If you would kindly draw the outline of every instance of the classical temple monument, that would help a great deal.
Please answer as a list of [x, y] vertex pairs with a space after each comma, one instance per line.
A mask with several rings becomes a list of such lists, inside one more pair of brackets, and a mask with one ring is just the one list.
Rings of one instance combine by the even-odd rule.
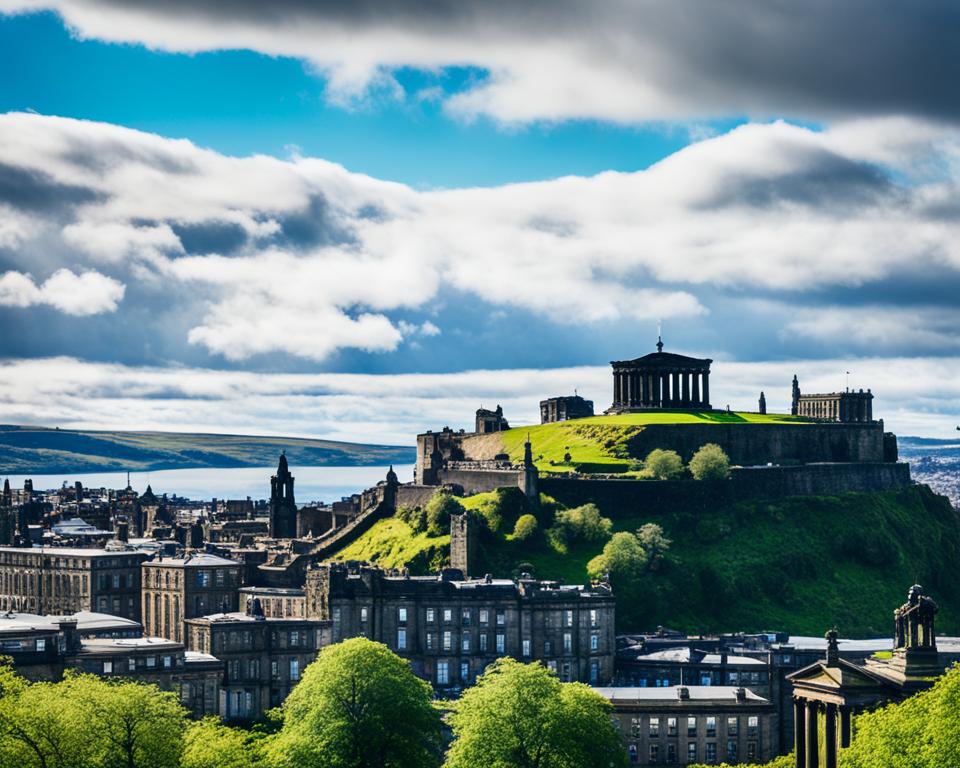
[[710, 410], [709, 382], [711, 359], [700, 359], [663, 351], [662, 338], [658, 337], [656, 352], [628, 361], [612, 361], [614, 385], [613, 404], [605, 413], [616, 414], [657, 409], [691, 409]]

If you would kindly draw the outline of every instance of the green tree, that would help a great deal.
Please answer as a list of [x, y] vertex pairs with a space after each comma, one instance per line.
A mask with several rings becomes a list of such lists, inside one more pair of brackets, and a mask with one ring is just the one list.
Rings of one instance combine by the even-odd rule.
[[173, 693], [160, 691], [156, 685], [127, 681], [107, 681], [91, 675], [69, 675], [61, 684], [65, 698], [74, 699], [87, 715], [91, 735], [102, 752], [102, 764], [107, 768], [175, 768], [179, 765], [187, 719], [187, 713]]
[[438, 536], [449, 532], [450, 519], [451, 515], [458, 515], [464, 513], [464, 507], [453, 495], [445, 491], [438, 491], [431, 498], [425, 506], [427, 532], [432, 536]]
[[850, 748], [840, 751], [840, 768], [943, 768], [960, 765], [960, 667], [955, 666], [929, 690], [911, 697], [902, 702], [856, 717], [855, 737]]
[[614, 584], [621, 585], [626, 581], [635, 580], [643, 574], [648, 562], [648, 556], [635, 534], [627, 532], [619, 532], [614, 534], [604, 547], [602, 553], [589, 561], [587, 567], [588, 573], [592, 579], [597, 580], [609, 575]]
[[190, 724], [184, 738], [184, 748], [181, 760], [181, 768], [246, 768], [265, 764], [262, 753], [263, 737], [251, 731], [224, 726], [217, 717], [208, 717]]
[[432, 688], [413, 674], [408, 663], [390, 651], [385, 645], [362, 638], [353, 638], [325, 648], [305, 671], [303, 677], [283, 705], [283, 727], [270, 746], [271, 764], [300, 768], [433, 768], [440, 765], [440, 717], [432, 705]]
[[531, 514], [525, 514], [518, 519], [514, 528], [513, 535], [513, 539], [520, 541], [525, 541], [530, 539], [536, 532], [538, 528], [538, 522], [535, 516]]
[[554, 523], [548, 531], [548, 536], [552, 544], [560, 551], [565, 551], [570, 544], [576, 541], [590, 542], [603, 540], [609, 537], [612, 529], [612, 521], [608, 518], [602, 517], [598, 507], [591, 502], [568, 510], [560, 510], [555, 513]]
[[15, 673], [8, 657], [0, 662], [0, 768], [82, 768], [95, 762], [94, 746], [83, 729], [89, 718], [76, 705], [76, 701], [60, 696], [60, 685], [48, 682], [31, 684]]
[[662, 480], [676, 479], [683, 473], [682, 459], [675, 450], [654, 449], [647, 457], [644, 463], [644, 473], [653, 479]]
[[466, 690], [455, 706], [450, 721], [455, 737], [444, 768], [604, 768], [627, 765], [626, 754], [610, 716], [610, 704], [587, 686], [577, 683], [560, 683], [556, 675], [537, 663], [523, 664], [509, 658], [501, 658], [490, 665], [474, 686]]
[[689, 463], [689, 469], [694, 478], [698, 480], [707, 480], [724, 479], [730, 475], [730, 459], [719, 445], [712, 443], [707, 443], [695, 452]]

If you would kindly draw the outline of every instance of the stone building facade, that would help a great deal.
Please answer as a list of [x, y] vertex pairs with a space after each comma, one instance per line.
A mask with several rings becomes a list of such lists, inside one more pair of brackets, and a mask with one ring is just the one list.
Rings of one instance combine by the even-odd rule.
[[938, 607], [918, 584], [910, 588], [905, 604], [894, 610], [895, 630], [893, 656], [889, 659], [867, 658], [861, 664], [840, 657], [837, 630], [827, 631], [827, 649], [825, 658], [787, 676], [793, 686], [794, 746], [797, 768], [837, 768], [840, 751], [849, 746], [855, 736], [852, 725], [854, 715], [888, 703], [901, 701], [932, 686], [948, 665], [938, 652], [934, 623]]
[[549, 398], [540, 402], [541, 424], [590, 417], [594, 415], [594, 406], [593, 401], [587, 400], [578, 395]]
[[223, 719], [247, 721], [260, 718], [266, 710], [280, 705], [300, 679], [305, 669], [316, 657], [319, 650], [329, 643], [329, 624], [321, 621], [293, 618], [265, 618], [255, 601], [247, 611], [222, 613], [188, 619], [186, 625], [188, 647], [192, 651], [214, 656], [223, 663], [225, 671], [220, 685], [218, 711]]
[[663, 688], [642, 688], [622, 687], [594, 689], [613, 704], [615, 719], [632, 765], [645, 766], [699, 763], [714, 764], [765, 763], [777, 756], [776, 748], [777, 718], [773, 703], [742, 687], [722, 686], [674, 686]]
[[294, 478], [290, 472], [285, 454], [281, 454], [276, 475], [271, 478], [271, 494], [269, 504], [269, 535], [273, 538], [294, 538], [297, 534], [297, 510], [294, 495]]
[[613, 369], [613, 403], [606, 413], [613, 414], [660, 409], [711, 409], [710, 401], [709, 380], [711, 360], [663, 352], [663, 342], [658, 338], [657, 351], [633, 360], [610, 362]]
[[792, 400], [791, 411], [792, 415], [823, 421], [846, 423], [873, 423], [873, 395], [870, 389], [854, 391], [848, 389], [842, 392], [811, 394], [803, 394], [800, 389], [798, 379], [795, 374], [792, 384]]
[[395, 576], [375, 567], [352, 564], [327, 564], [307, 571], [306, 596], [308, 616], [331, 620], [332, 642], [361, 635], [383, 643], [410, 662], [415, 673], [442, 691], [456, 691], [472, 683], [491, 661], [505, 655], [524, 661], [539, 661], [557, 672], [561, 680], [605, 684], [613, 679], [615, 646], [614, 626], [615, 599], [608, 585], [570, 586], [527, 578], [517, 580], [484, 578], [468, 579], [452, 568], [435, 577]]
[[301, 588], [259, 587], [254, 586], [245, 586], [239, 590], [240, 607], [244, 608], [254, 599], [259, 599], [263, 614], [267, 618], [305, 618], [305, 591]]
[[475, 424], [475, 432], [478, 434], [483, 434], [508, 430], [510, 427], [508, 421], [504, 416], [502, 406], [497, 405], [496, 409], [492, 410], [481, 408], [476, 411]]
[[80, 548], [12, 548], [0, 548], [0, 610], [27, 612], [38, 614], [71, 614], [80, 611], [94, 611], [139, 620], [141, 610], [141, 563], [147, 555], [141, 552]]
[[184, 621], [190, 618], [221, 612], [237, 611], [238, 605], [238, 594], [241, 583], [241, 567], [239, 563], [211, 554], [201, 553], [179, 558], [159, 558], [143, 563], [143, 625], [147, 636], [163, 637], [178, 642], [184, 642]]

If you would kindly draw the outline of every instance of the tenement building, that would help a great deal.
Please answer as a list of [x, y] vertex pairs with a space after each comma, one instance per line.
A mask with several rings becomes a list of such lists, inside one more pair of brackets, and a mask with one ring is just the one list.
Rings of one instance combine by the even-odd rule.
[[873, 393], [869, 390], [852, 391], [848, 389], [842, 392], [811, 394], [802, 394], [800, 390], [796, 374], [793, 380], [791, 414], [798, 416], [824, 421], [846, 423], [873, 423]]
[[142, 552], [79, 548], [0, 548], [0, 610], [45, 614], [71, 614], [80, 611], [93, 611], [140, 620], [140, 565], [146, 555]]
[[378, 568], [353, 564], [327, 564], [307, 570], [306, 596], [307, 616], [331, 620], [333, 643], [352, 636], [364, 636], [383, 643], [410, 662], [415, 673], [441, 690], [457, 690], [473, 682], [494, 659], [506, 655], [525, 662], [538, 661], [557, 672], [561, 680], [606, 684], [613, 679], [615, 644], [614, 627], [615, 599], [608, 585], [570, 586], [523, 577], [517, 581], [491, 578], [465, 579], [462, 573], [452, 568], [432, 578], [390, 574]]
[[238, 592], [241, 585], [241, 564], [206, 552], [179, 558], [159, 558], [143, 563], [143, 622], [145, 633], [149, 636], [162, 637], [184, 643], [183, 621], [187, 619], [219, 612], [237, 611], [238, 605]]
[[626, 747], [631, 764], [645, 766], [700, 763], [713, 764], [765, 763], [776, 757], [776, 712], [772, 703], [742, 687], [693, 685], [656, 688], [612, 687], [594, 689], [613, 704], [614, 717]]
[[540, 402], [541, 424], [590, 417], [594, 416], [594, 406], [593, 401], [587, 400], [578, 395], [549, 398]]
[[225, 672], [220, 685], [219, 714], [226, 720], [252, 720], [261, 717], [267, 709], [279, 706], [299, 680], [305, 668], [315, 659], [319, 649], [329, 644], [329, 623], [298, 618], [266, 618], [257, 597], [248, 602], [245, 612], [229, 612], [188, 619], [186, 623], [188, 646], [191, 651], [211, 655], [225, 663]]
[[663, 351], [663, 342], [658, 338], [657, 351], [633, 360], [610, 362], [613, 369], [613, 404], [605, 413], [614, 414], [655, 409], [711, 409], [710, 401], [709, 382], [711, 359], [700, 359]]

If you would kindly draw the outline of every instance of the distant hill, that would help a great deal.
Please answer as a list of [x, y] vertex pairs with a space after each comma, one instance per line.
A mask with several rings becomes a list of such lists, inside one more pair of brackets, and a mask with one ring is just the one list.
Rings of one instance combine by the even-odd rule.
[[411, 463], [415, 461], [415, 448], [360, 444], [315, 439], [188, 433], [106, 431], [54, 429], [39, 427], [0, 425], [0, 473], [17, 474], [33, 473], [48, 474], [117, 471], [146, 471], [191, 468], [226, 468], [268, 466], [274, 465], [281, 450], [285, 450], [291, 463], [302, 466], [366, 466]]

